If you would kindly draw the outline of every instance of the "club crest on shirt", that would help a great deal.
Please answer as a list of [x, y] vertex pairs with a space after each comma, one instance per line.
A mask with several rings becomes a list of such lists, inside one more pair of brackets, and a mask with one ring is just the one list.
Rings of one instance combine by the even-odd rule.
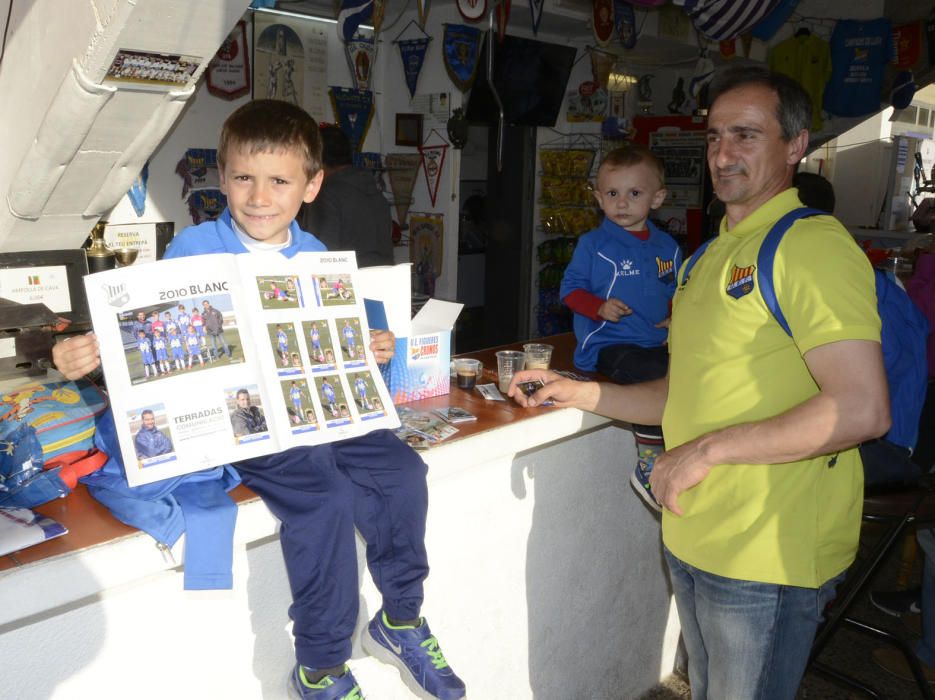
[[753, 265], [744, 267], [740, 267], [735, 265], [732, 269], [726, 289], [727, 293], [736, 299], [738, 299], [750, 293], [754, 288], [754, 281], [753, 277], [755, 269]]
[[657, 255], [656, 260], [658, 275], [658, 279], [664, 283], [671, 283], [674, 279], [675, 275], [674, 266], [674, 260], [662, 260]]

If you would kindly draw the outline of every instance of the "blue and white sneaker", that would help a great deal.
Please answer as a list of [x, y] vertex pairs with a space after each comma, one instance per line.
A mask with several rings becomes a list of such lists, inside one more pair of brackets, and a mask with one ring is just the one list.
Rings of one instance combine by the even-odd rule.
[[630, 476], [630, 481], [631, 485], [640, 497], [651, 507], [656, 511], [661, 512], [662, 508], [653, 495], [649, 479], [652, 471], [652, 467], [645, 460], [639, 459], [636, 467]]
[[306, 678], [301, 666], [297, 664], [294, 669], [290, 679], [290, 696], [302, 700], [363, 700], [364, 697], [357, 682], [349, 668], [345, 665], [345, 673], [339, 677], [327, 676], [317, 683], [310, 683]]
[[427, 623], [423, 618], [419, 627], [395, 627], [390, 625], [382, 608], [371, 621], [362, 636], [362, 646], [368, 654], [386, 663], [394, 665], [400, 672], [402, 680], [415, 695], [426, 700], [458, 700], [465, 697], [465, 685], [449, 666], [436, 639], [431, 633]]

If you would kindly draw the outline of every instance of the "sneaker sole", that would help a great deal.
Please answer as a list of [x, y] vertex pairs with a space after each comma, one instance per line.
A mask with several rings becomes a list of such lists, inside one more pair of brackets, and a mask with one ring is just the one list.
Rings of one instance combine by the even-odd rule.
[[636, 475], [635, 471], [631, 471], [629, 479], [631, 486], [635, 491], [647, 505], [657, 512], [662, 512], [662, 507], [658, 504], [647, 490], [642, 485]]
[[[372, 635], [368, 624], [361, 637], [361, 643], [363, 648], [369, 655], [386, 664], [393, 666], [399, 674], [402, 681], [412, 693], [423, 700], [437, 700], [437, 697], [431, 694], [420, 685], [412, 673], [406, 666], [401, 659], [375, 639]], [[461, 696], [462, 699], [466, 698], [466, 694]]]

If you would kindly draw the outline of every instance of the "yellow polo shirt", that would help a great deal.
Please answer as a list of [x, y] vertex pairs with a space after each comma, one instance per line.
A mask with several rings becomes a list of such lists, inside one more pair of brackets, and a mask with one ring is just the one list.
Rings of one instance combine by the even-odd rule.
[[[667, 445], [670, 449], [714, 430], [773, 417], [805, 401], [819, 391], [801, 355], [825, 343], [851, 339], [880, 341], [873, 272], [869, 261], [840, 223], [829, 215], [800, 220], [789, 229], [776, 253], [772, 283], [795, 340], [784, 332], [765, 305], [755, 278], [757, 256], [763, 237], [783, 214], [802, 205], [794, 188], [774, 197], [728, 232], [724, 227], [674, 296], [669, 345], [671, 355], [668, 398], [662, 422]], [[663, 541], [676, 557], [702, 570], [730, 578], [815, 588], [845, 569], [855, 556], [862, 508], [862, 465], [856, 448], [838, 454], [776, 465], [744, 464], [714, 466], [704, 481], [679, 496], [684, 516], [663, 513]]]

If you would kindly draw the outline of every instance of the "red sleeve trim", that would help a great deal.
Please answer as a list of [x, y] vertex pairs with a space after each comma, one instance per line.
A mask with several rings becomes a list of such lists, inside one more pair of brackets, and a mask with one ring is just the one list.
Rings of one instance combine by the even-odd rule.
[[598, 315], [598, 311], [604, 300], [597, 296], [588, 292], [582, 288], [571, 291], [562, 301], [574, 312], [596, 321], [602, 320]]

